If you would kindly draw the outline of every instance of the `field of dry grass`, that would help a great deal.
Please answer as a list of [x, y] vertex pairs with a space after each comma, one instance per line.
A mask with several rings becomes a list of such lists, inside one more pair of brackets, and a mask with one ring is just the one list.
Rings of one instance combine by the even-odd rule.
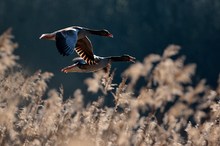
[[[48, 89], [47, 83], [54, 73], [37, 71], [32, 75], [28, 75], [21, 70], [25, 70], [22, 66], [15, 61], [20, 58], [12, 53], [19, 46], [11, 40], [13, 38], [10, 29], [0, 36], [0, 145], [3, 146], [67, 146], [73, 146], [77, 145], [84, 146], [127, 146], [131, 145], [140, 146], [177, 146], [183, 145], [192, 146], [216, 146], [220, 145], [220, 104], [219, 100], [220, 88], [220, 79], [216, 89], [211, 89], [203, 79], [197, 83], [192, 83], [192, 77], [195, 73], [196, 64], [184, 64], [185, 57], [177, 55], [181, 47], [175, 45], [171, 45], [167, 47], [162, 55], [155, 54], [151, 54], [145, 57], [143, 61], [130, 65], [122, 74], [121, 83], [113, 83], [114, 69], [109, 69], [108, 73], [100, 72], [94, 73], [92, 77], [85, 79], [85, 83], [88, 87], [88, 91], [97, 95], [97, 101], [92, 101], [87, 104], [84, 101], [84, 93], [79, 89], [73, 92], [73, 97], [63, 101], [63, 91], [66, 89]], [[109, 106], [104, 103], [108, 95], [113, 95], [114, 99], [114, 106]], [[136, 87], [139, 82], [146, 83], [137, 91]], [[47, 98], [41, 98], [46, 95]]]

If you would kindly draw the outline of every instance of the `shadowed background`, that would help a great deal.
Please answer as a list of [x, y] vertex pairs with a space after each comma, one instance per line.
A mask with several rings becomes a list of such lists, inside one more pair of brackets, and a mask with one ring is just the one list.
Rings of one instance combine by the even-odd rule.
[[[114, 35], [114, 39], [95, 36], [90, 37], [94, 47], [94, 53], [101, 56], [129, 54], [136, 57], [141, 62], [146, 55], [153, 53], [162, 53], [164, 48], [170, 44], [176, 44], [182, 47], [181, 53], [187, 56], [187, 62], [193, 62], [197, 64], [197, 72], [195, 80], [206, 78], [208, 83], [215, 88], [220, 68], [219, 58], [220, 56], [220, 0], [203, 0], [195, 1], [187, 0], [181, 1], [169, 0], [158, 1], [142, 0], [137, 1], [125, 0], [97, 0], [93, 1], [85, 0], [68, 0], [64, 1], [52, 0], [41, 0], [33, 1], [25, 0], [21, 1], [11, 0], [0, 0], [0, 33], [9, 27], [13, 27], [14, 40], [19, 43], [19, 47], [15, 53], [21, 57], [19, 62], [25, 66], [30, 72], [34, 72], [39, 69], [43, 71], [48, 71], [53, 72], [55, 76], [50, 83], [50, 87], [58, 88], [62, 84], [67, 95], [71, 95], [73, 91], [78, 88], [84, 88], [85, 84], [83, 82], [85, 78], [92, 75], [91, 73], [87, 74], [81, 74], [75, 73], [65, 74], [59, 71], [63, 67], [71, 64], [71, 60], [76, 56], [76, 54], [66, 57], [62, 57], [55, 48], [55, 42], [42, 40], [37, 39], [43, 33], [50, 32], [73, 25], [77, 25], [92, 28], [104, 28], [109, 30]], [[115, 82], [119, 83], [121, 73], [130, 63], [113, 64], [112, 68], [117, 68], [115, 78]]]

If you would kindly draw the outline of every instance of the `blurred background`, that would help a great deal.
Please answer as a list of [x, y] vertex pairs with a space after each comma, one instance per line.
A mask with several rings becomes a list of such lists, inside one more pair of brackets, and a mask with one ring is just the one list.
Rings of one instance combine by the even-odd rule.
[[[50, 32], [73, 25], [77, 25], [91, 28], [100, 29], [104, 28], [109, 30], [114, 35], [114, 39], [95, 36], [89, 37], [93, 43], [95, 54], [103, 56], [129, 54], [136, 57], [141, 62], [149, 53], [157, 53], [162, 54], [164, 48], [170, 44], [176, 44], [182, 46], [181, 54], [187, 55], [187, 63], [197, 63], [197, 72], [195, 78], [197, 81], [205, 77], [208, 83], [214, 88], [220, 71], [220, 0], [196, 0], [198, 1], [186, 0], [179, 1], [173, 0], [164, 0], [160, 1], [144, 0], [85, 0], [67, 0], [63, 1], [55, 0], [34, 0], [36, 1], [24, 0], [20, 1], [14, 0], [0, 0], [0, 31], [1, 33], [11, 26], [13, 29], [13, 33], [15, 37], [14, 41], [19, 42], [19, 47], [15, 53], [21, 57], [19, 61], [31, 74], [38, 70], [54, 72], [54, 76], [49, 85], [52, 88], [58, 88], [63, 85], [66, 96], [72, 95], [73, 91], [78, 88], [85, 89], [84, 79], [92, 75], [92, 73], [84, 74], [75, 73], [65, 74], [59, 71], [62, 68], [71, 64], [72, 59], [76, 56], [76, 54], [66, 57], [61, 56], [56, 49], [55, 42], [37, 39], [43, 33]], [[117, 64], [113, 64], [111, 68], [117, 68], [114, 81], [118, 84], [121, 80], [121, 72], [130, 65], [128, 63], [121, 63]]]

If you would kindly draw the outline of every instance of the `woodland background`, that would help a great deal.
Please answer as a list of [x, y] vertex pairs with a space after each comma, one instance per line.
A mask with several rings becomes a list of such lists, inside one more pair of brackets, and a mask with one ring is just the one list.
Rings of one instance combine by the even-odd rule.
[[[139, 62], [143, 61], [143, 58], [150, 53], [157, 53], [162, 54], [164, 48], [171, 44], [177, 44], [182, 48], [180, 53], [187, 55], [187, 62], [193, 62], [197, 64], [197, 73], [194, 79], [198, 81], [203, 78], [206, 78], [208, 83], [213, 87], [216, 87], [216, 82], [220, 69], [220, 65], [219, 61], [220, 55], [220, 0], [200, 0], [196, 1], [186, 0], [181, 1], [171, 0], [154, 1], [148, 0], [139, 0], [135, 1], [129, 0], [96, 0], [91, 2], [90, 0], [68, 0], [64, 1], [54, 0], [38, 0], [34, 1], [24, 0], [20, 1], [12, 0], [0, 0], [0, 32], [4, 32], [7, 28], [12, 27], [16, 42], [19, 42], [19, 48], [15, 53], [22, 57], [19, 62], [23, 65], [32, 73], [39, 69], [53, 72], [55, 76], [49, 83], [51, 87], [57, 88], [62, 84], [65, 89], [65, 96], [71, 95], [73, 90], [80, 88], [86, 89], [85, 84], [81, 84], [85, 78], [91, 76], [91, 74], [64, 74], [60, 72], [60, 69], [70, 64], [74, 55], [67, 57], [61, 57], [55, 47], [54, 42], [46, 41], [38, 39], [41, 34], [47, 32], [51, 32], [58, 29], [73, 25], [77, 25], [92, 28], [105, 28], [114, 34], [114, 38], [110, 39], [94, 36], [90, 37], [94, 45], [94, 53], [101, 56], [128, 54], [136, 57]], [[115, 80], [119, 82], [121, 73], [129, 64], [114, 64], [112, 68], [117, 68]]]

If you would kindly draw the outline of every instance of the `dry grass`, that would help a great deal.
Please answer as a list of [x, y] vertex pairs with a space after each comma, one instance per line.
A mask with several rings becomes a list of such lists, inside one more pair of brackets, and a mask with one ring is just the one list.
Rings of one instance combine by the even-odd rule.
[[[47, 86], [47, 81], [54, 75], [51, 73], [38, 71], [32, 75], [27, 75], [17, 69], [18, 64], [15, 62], [18, 57], [13, 54], [14, 49], [17, 48], [17, 44], [11, 41], [12, 36], [10, 30], [0, 36], [0, 132], [0, 145], [5, 146], [19, 145], [30, 146], [39, 146], [43, 145], [48, 146], [58, 146], [93, 145], [102, 146], [106, 145], [111, 146], [122, 146], [135, 145], [139, 146], [152, 145], [158, 146], [165, 145], [182, 145], [193, 146], [197, 145], [201, 146], [205, 145], [216, 146], [220, 145], [220, 130], [219, 126], [220, 116], [220, 104], [219, 100], [220, 88], [220, 78], [218, 89], [211, 89], [206, 85], [205, 80], [201, 80], [196, 86], [192, 86], [192, 77], [195, 72], [195, 64], [184, 65], [184, 57], [172, 57], [178, 54], [180, 47], [175, 45], [168, 46], [165, 50], [162, 56], [154, 54], [147, 56], [143, 62], [138, 62], [132, 65], [122, 73], [122, 82], [118, 84], [113, 84], [114, 72], [109, 69], [108, 73], [98, 72], [91, 78], [85, 79], [85, 82], [88, 86], [88, 91], [98, 95], [98, 100], [85, 105], [83, 94], [80, 89], [74, 91], [73, 97], [63, 102], [63, 89], [55, 90], [50, 90], [46, 93]], [[114, 107], [110, 107], [104, 104], [106, 97], [111, 95], [114, 97]], [[138, 92], [135, 89], [140, 80], [145, 80], [145, 83]], [[45, 93], [48, 99], [41, 99]], [[96, 92], [102, 93], [101, 95]]]

